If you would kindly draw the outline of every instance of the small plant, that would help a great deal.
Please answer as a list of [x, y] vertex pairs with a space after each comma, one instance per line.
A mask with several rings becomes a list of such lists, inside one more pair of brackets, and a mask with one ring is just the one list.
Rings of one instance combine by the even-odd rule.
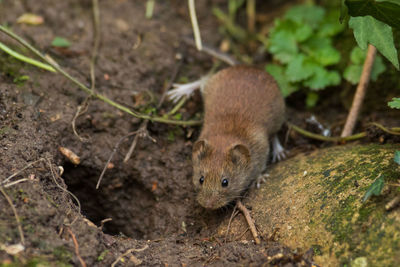
[[370, 186], [365, 194], [363, 198], [363, 202], [364, 202], [369, 199], [372, 195], [379, 196], [381, 193], [383, 189], [385, 183], [384, 176], [382, 175], [380, 175]]
[[51, 44], [52, 46], [57, 47], [67, 48], [71, 46], [71, 43], [66, 39], [65, 38], [56, 36], [53, 40]]
[[266, 65], [266, 69], [277, 81], [280, 86], [282, 93], [286, 97], [304, 87], [312, 89], [309, 93], [307, 102], [310, 106], [314, 105], [318, 97], [314, 92], [329, 86], [338, 85], [341, 80], [340, 72], [330, 67], [336, 64], [341, 60], [341, 56], [339, 52], [333, 45], [333, 37], [343, 31], [344, 27], [338, 20], [340, 12], [336, 11], [327, 13], [325, 9], [321, 7], [312, 5], [298, 5], [288, 10], [282, 19], [276, 19], [275, 24], [270, 33], [269, 38], [268, 50], [273, 56], [275, 63]]

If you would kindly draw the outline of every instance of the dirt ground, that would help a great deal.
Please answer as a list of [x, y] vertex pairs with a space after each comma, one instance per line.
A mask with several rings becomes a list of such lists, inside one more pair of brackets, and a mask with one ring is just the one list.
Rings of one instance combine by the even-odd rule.
[[[4, 189], [19, 214], [25, 241], [24, 250], [14, 257], [0, 249], [0, 264], [15, 266], [42, 263], [51, 266], [81, 265], [79, 257], [89, 266], [108, 266], [126, 251], [132, 249], [118, 266], [132, 266], [141, 262], [144, 266], [202, 266], [239, 265], [311, 266], [313, 251], [301, 251], [295, 248], [288, 248], [274, 241], [274, 236], [262, 236], [262, 245], [255, 245], [249, 236], [231, 236], [227, 239], [216, 236], [216, 229], [222, 219], [231, 216], [231, 208], [214, 212], [206, 211], [197, 204], [191, 182], [191, 146], [199, 132], [199, 127], [180, 127], [150, 122], [147, 128], [155, 143], [149, 138], [141, 138], [130, 160], [123, 164], [123, 159], [129, 148], [132, 137], [120, 145], [103, 179], [99, 189], [95, 189], [98, 178], [116, 143], [125, 135], [140, 128], [141, 121], [114, 108], [99, 100], [91, 99], [88, 110], [76, 120], [76, 128], [83, 141], [73, 133], [71, 123], [78, 107], [86, 97], [85, 93], [61, 76], [19, 62], [4, 54], [0, 55], [0, 181], [21, 170], [11, 181], [27, 178], [27, 180]], [[186, 5], [179, 1], [157, 1], [153, 19], [145, 19], [145, 1], [109, 0], [100, 2], [102, 40], [96, 66], [96, 90], [123, 105], [144, 112], [151, 103], [155, 103], [177, 69], [177, 81], [194, 80], [207, 73], [213, 64], [213, 59], [184, 43], [183, 38], [191, 35], [191, 27]], [[70, 74], [86, 84], [90, 84], [89, 65], [93, 42], [91, 1], [68, 0], [55, 2], [50, 0], [32, 1], [2, 0], [0, 4], [0, 23], [10, 26], [18, 34], [59, 62]], [[21, 241], [13, 211], [3, 193], [0, 197], [0, 246], [8, 246]], [[208, 43], [217, 47], [221, 39], [217, 21], [210, 11], [211, 4], [223, 5], [225, 1], [197, 1], [198, 16], [203, 35]], [[179, 110], [184, 120], [201, 116], [201, 98], [197, 95]], [[286, 144], [296, 153], [320, 147], [321, 142], [310, 142], [293, 134]], [[16, 23], [16, 17], [28, 12], [42, 15], [46, 23], [35, 27]], [[73, 43], [68, 50], [54, 49], [50, 44], [55, 35], [65, 37]], [[80, 164], [74, 165], [60, 153], [59, 147], [69, 148], [80, 157]], [[28, 52], [0, 33], [0, 40], [23, 53]], [[294, 119], [308, 117], [310, 112], [293, 109], [290, 113]], [[166, 101], [157, 113], [167, 113], [173, 105]], [[30, 80], [21, 84], [14, 79], [28, 74]], [[346, 113], [341, 106], [337, 115], [343, 119]], [[79, 200], [79, 204], [65, 189], [72, 192]], [[368, 118], [382, 118], [375, 113]], [[395, 121], [388, 115], [385, 122]], [[64, 171], [60, 177], [60, 165]], [[331, 118], [322, 118], [330, 123]], [[371, 139], [378, 140], [378, 134]]]

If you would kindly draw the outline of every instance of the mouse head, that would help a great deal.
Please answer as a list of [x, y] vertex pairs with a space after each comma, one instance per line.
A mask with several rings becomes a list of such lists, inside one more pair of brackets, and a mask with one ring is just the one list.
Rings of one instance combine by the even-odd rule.
[[220, 148], [214, 147], [205, 140], [199, 140], [194, 144], [192, 153], [193, 169], [193, 183], [198, 194], [197, 199], [201, 206], [210, 209], [217, 209], [222, 207], [239, 197], [244, 190], [248, 187], [250, 179], [250, 163], [251, 159], [250, 152], [247, 146], [239, 143], [235, 143], [226, 147]]

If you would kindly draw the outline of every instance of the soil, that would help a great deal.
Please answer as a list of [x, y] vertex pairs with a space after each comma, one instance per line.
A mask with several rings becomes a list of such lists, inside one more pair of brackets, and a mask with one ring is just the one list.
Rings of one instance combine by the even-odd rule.
[[[222, 239], [215, 234], [220, 221], [231, 216], [232, 208], [212, 212], [206, 211], [197, 204], [191, 182], [191, 146], [199, 131], [199, 127], [182, 127], [150, 122], [147, 127], [150, 138], [140, 138], [131, 159], [122, 163], [133, 137], [129, 138], [118, 147], [98, 190], [96, 184], [102, 170], [115, 146], [124, 135], [140, 128], [141, 121], [97, 99], [90, 99], [88, 109], [76, 121], [77, 132], [84, 140], [79, 139], [73, 132], [71, 124], [79, 105], [83, 103], [87, 95], [64, 77], [22, 63], [2, 53], [0, 57], [0, 182], [18, 172], [10, 181], [26, 180], [3, 189], [19, 214], [25, 241], [23, 251], [12, 257], [4, 248], [21, 241], [13, 211], [3, 193], [0, 198], [0, 264], [16, 266], [40, 263], [51, 266], [81, 266], [80, 256], [87, 266], [108, 266], [129, 249], [134, 249], [116, 266], [133, 266], [141, 262], [143, 266], [201, 266], [242, 265], [311, 266], [313, 252], [288, 248], [274, 241], [273, 235], [262, 237], [262, 245], [255, 245], [252, 240], [241, 237]], [[186, 3], [177, 0], [157, 1], [152, 19], [145, 19], [146, 1], [107, 0], [100, 1], [101, 23], [101, 44], [96, 65], [96, 90], [117, 102], [133, 109], [145, 112], [157, 102], [177, 68], [178, 72], [176, 81], [194, 80], [207, 73], [214, 63], [213, 59], [183, 42], [183, 38], [192, 34]], [[68, 73], [90, 86], [90, 60], [93, 44], [93, 33], [91, 1], [68, 0], [55, 2], [50, 0], [34, 1], [2, 0], [0, 4], [0, 22], [55, 59]], [[209, 44], [218, 47], [222, 37], [218, 30], [218, 22], [209, 9], [214, 4], [225, 6], [225, 1], [196, 1], [197, 11], [203, 35]], [[293, 154], [322, 146], [321, 142], [313, 142], [292, 133], [286, 146], [293, 149]], [[183, 120], [201, 116], [201, 97], [197, 95], [179, 110]], [[31, 26], [16, 23], [16, 18], [25, 13], [41, 14], [45, 21], [41, 26]], [[72, 45], [69, 49], [56, 49], [50, 45], [55, 36], [61, 36], [71, 41]], [[68, 148], [80, 157], [80, 164], [74, 164], [60, 152], [59, 147]], [[309, 111], [289, 110], [289, 117], [301, 122], [310, 115]], [[23, 54], [30, 53], [1, 33], [0, 40]], [[172, 103], [166, 101], [156, 112], [164, 114], [171, 109]], [[342, 119], [346, 112], [341, 105], [337, 112]], [[22, 83], [18, 78], [28, 75], [30, 79]], [[370, 140], [378, 140], [383, 134], [377, 133]], [[335, 121], [331, 117], [322, 119], [329, 122]], [[368, 116], [383, 118], [378, 113]], [[389, 115], [384, 122], [393, 122]], [[79, 204], [67, 190], [77, 197]], [[283, 128], [282, 138], [287, 134]]]

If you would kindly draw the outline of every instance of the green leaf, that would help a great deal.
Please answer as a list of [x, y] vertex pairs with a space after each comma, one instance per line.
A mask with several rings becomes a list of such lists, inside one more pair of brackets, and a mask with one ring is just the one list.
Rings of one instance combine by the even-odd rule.
[[400, 164], [400, 150], [396, 150], [398, 151], [395, 151], [395, 155], [394, 158], [395, 164], [396, 162], [399, 166]]
[[31, 78], [30, 77], [26, 75], [21, 75], [23, 76], [18, 76], [13, 79], [13, 82], [18, 85], [22, 85], [27, 81]]
[[392, 108], [399, 109], [400, 109], [400, 98], [393, 98], [392, 101], [388, 102], [388, 106]]
[[305, 41], [306, 40], [312, 36], [313, 31], [311, 27], [312, 26], [310, 26], [306, 24], [300, 24], [302, 25], [298, 25], [297, 30], [296, 28], [294, 34], [296, 41], [301, 42]]
[[384, 180], [384, 176], [380, 175], [370, 186], [365, 194], [363, 198], [363, 202], [364, 202], [369, 199], [372, 195], [379, 196], [381, 193], [384, 186], [385, 181]]
[[332, 86], [337, 85], [339, 84], [341, 79], [339, 73], [336, 71], [328, 71], [322, 67], [318, 66], [315, 70], [315, 74], [309, 79], [304, 82], [304, 85], [314, 90], [319, 90], [324, 88], [328, 86]]
[[330, 12], [324, 19], [317, 29], [317, 36], [324, 37], [329, 37], [334, 36], [339, 33], [343, 31], [345, 27], [345, 24], [339, 22], [340, 13], [339, 9], [334, 11]]
[[273, 54], [275, 59], [276, 59], [283, 63], [287, 63], [291, 61], [294, 55], [298, 53], [298, 49], [294, 35], [289, 32], [285, 31], [279, 31], [270, 35], [269, 46], [269, 52]]
[[349, 14], [354, 17], [357, 16], [365, 16], [369, 15], [374, 17], [374, 18], [383, 22], [393, 27], [400, 29], [400, 1], [396, 0], [383, 0], [378, 1], [370, 0], [345, 0], [345, 3], [348, 9]]
[[315, 71], [315, 67], [318, 67], [316, 63], [310, 62], [310, 60], [307, 60], [306, 56], [303, 54], [298, 54], [291, 60], [287, 66], [285, 73], [286, 76], [290, 82], [298, 82], [306, 79], [313, 75]]
[[317, 93], [313, 92], [309, 92], [307, 95], [306, 100], [306, 106], [309, 108], [315, 107], [316, 104], [319, 98], [319, 95]]
[[332, 45], [332, 39], [325, 37], [316, 37], [310, 39], [302, 45], [307, 54], [311, 56], [312, 58], [323, 66], [327, 66], [338, 63], [341, 57], [340, 53]]
[[344, 69], [343, 77], [349, 82], [354, 85], [354, 84], [358, 84], [362, 71], [362, 65], [351, 65], [347, 67], [346, 67], [345, 71]]
[[283, 96], [286, 97], [295, 92], [299, 90], [299, 88], [293, 85], [288, 81], [287, 77], [284, 72], [284, 68], [282, 66], [275, 64], [267, 64], [265, 68], [268, 73], [274, 77], [278, 84]]
[[55, 37], [52, 42], [51, 45], [55, 47], [63, 47], [65, 48], [70, 47], [71, 43], [66, 39], [61, 37]]
[[374, 45], [380, 53], [384, 56], [399, 70], [399, 65], [397, 51], [394, 45], [393, 36], [391, 27], [377, 20], [370, 16], [364, 17], [352, 17], [349, 21], [349, 25], [353, 30], [355, 38], [359, 46], [364, 50], [367, 48], [368, 43]]
[[363, 65], [364, 62], [366, 57], [366, 50], [362, 50], [360, 47], [356, 46], [352, 49], [350, 56], [350, 59], [352, 63], [359, 65]]
[[372, 81], [376, 81], [379, 75], [385, 71], [386, 70], [386, 66], [384, 65], [382, 57], [381, 58], [378, 54], [375, 59], [373, 67], [371, 73], [371, 79]]
[[325, 10], [321, 7], [314, 5], [299, 5], [293, 7], [287, 11], [284, 18], [292, 20], [300, 24], [307, 24], [313, 28], [314, 29], [318, 27], [320, 22], [322, 21], [325, 15]]

